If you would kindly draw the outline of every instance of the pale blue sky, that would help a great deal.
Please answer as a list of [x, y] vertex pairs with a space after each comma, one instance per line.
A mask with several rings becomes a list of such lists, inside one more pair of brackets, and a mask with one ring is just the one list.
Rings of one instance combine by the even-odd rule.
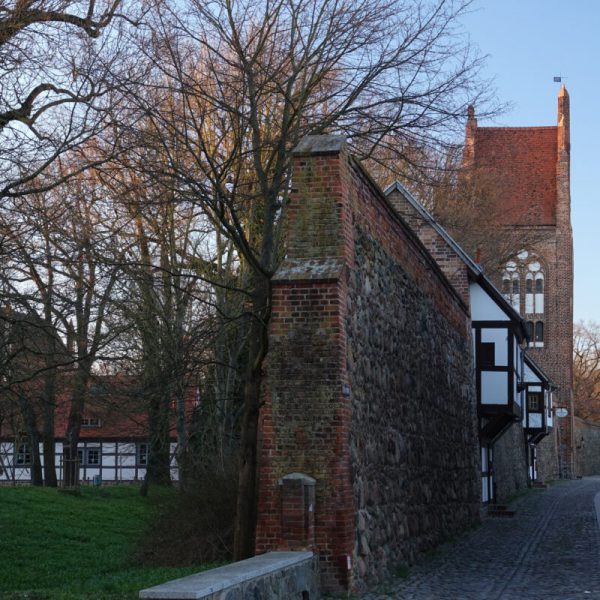
[[575, 255], [575, 289], [574, 312], [575, 320], [600, 320], [600, 213], [598, 183], [594, 178], [600, 171], [598, 153], [600, 143], [600, 0], [476, 0], [473, 13], [463, 20], [473, 42], [488, 56], [486, 74], [494, 78], [499, 100], [512, 103], [512, 108], [492, 124], [480, 121], [480, 125], [504, 125], [519, 126], [556, 125], [557, 95], [561, 84], [553, 83], [553, 76], [561, 75], [571, 97], [571, 189]]

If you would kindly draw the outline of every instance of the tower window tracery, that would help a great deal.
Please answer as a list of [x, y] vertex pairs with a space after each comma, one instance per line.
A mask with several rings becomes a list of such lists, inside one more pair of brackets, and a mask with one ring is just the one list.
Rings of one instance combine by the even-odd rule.
[[506, 263], [502, 275], [502, 290], [503, 294], [513, 307], [517, 311], [527, 319], [527, 327], [532, 346], [541, 348], [544, 344], [544, 310], [545, 278], [546, 274], [543, 266], [536, 256], [525, 250], [521, 250], [515, 259]]

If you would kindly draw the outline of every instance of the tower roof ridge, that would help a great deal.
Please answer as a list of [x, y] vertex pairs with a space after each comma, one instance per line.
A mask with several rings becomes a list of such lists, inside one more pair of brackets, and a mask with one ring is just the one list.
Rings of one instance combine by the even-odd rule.
[[482, 126], [477, 129], [488, 129], [517, 130], [521, 130], [544, 129], [556, 129], [558, 125], [535, 125], [531, 126]]

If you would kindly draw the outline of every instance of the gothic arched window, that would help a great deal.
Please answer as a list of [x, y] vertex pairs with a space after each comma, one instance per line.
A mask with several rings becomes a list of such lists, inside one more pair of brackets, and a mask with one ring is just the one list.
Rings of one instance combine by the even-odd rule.
[[504, 296], [519, 313], [528, 319], [527, 324], [528, 331], [533, 346], [543, 346], [544, 342], [545, 282], [545, 272], [541, 263], [535, 255], [523, 249], [513, 260], [506, 263], [502, 275], [502, 291]]
[[518, 312], [520, 309], [520, 297], [521, 299], [520, 290], [521, 286], [520, 281], [520, 275], [516, 263], [512, 261], [506, 265], [503, 275], [503, 294], [511, 304]]
[[525, 315], [544, 315], [544, 273], [540, 261], [533, 260], [525, 265], [526, 288], [525, 311]]

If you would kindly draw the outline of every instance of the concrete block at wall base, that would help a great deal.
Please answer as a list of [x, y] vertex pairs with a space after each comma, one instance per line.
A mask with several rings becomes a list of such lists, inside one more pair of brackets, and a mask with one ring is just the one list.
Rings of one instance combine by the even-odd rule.
[[139, 598], [151, 600], [245, 600], [250, 597], [254, 600], [316, 600], [320, 598], [318, 564], [318, 558], [311, 552], [271, 552], [194, 575], [178, 579], [139, 592]]

